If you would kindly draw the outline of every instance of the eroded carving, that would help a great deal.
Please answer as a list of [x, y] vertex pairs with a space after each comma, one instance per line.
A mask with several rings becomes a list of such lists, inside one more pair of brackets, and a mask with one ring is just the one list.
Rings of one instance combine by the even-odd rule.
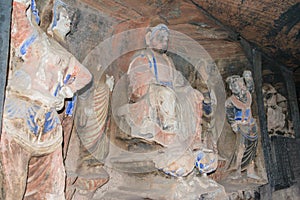
[[232, 178], [240, 178], [242, 170], [247, 170], [247, 177], [255, 179], [261, 179], [256, 174], [254, 167], [254, 158], [255, 158], [258, 140], [258, 129], [256, 121], [253, 117], [251, 111], [252, 98], [251, 94], [254, 89], [254, 83], [252, 78], [251, 71], [244, 71], [243, 76], [235, 75], [228, 77], [226, 80], [232, 93], [232, 94], [225, 102], [227, 119], [233, 131], [236, 135], [236, 142], [235, 149], [230, 161], [230, 170], [236, 171]]
[[85, 86], [91, 79], [91, 75], [88, 70], [77, 61], [75, 57], [42, 31], [39, 26], [40, 21], [38, 12], [34, 1], [29, 1], [14, 1], [13, 5], [11, 39], [11, 61], [6, 94], [1, 141], [2, 165], [3, 167], [5, 183], [3, 187], [6, 195], [6, 199], [65, 199], [64, 191], [65, 181], [65, 173], [62, 155], [62, 127], [58, 112], [63, 109], [65, 98], [71, 98], [74, 94], [78, 90]]
[[288, 104], [287, 99], [274, 88], [271, 84], [265, 83], [262, 88], [264, 97], [264, 105], [266, 110], [267, 120], [268, 131], [270, 135], [276, 134], [290, 136], [294, 136], [294, 132], [292, 123], [288, 118]]

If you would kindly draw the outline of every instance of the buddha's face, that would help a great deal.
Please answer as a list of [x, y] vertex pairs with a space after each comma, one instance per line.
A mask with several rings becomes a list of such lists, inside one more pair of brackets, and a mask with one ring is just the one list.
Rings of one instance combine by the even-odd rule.
[[150, 46], [151, 48], [163, 51], [167, 51], [168, 47], [169, 35], [168, 31], [164, 30], [159, 30], [154, 34], [153, 38], [151, 38], [150, 42]]

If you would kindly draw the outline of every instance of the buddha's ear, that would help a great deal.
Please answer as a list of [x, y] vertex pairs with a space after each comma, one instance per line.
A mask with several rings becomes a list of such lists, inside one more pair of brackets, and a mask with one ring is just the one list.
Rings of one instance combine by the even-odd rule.
[[148, 31], [145, 37], [145, 41], [147, 46], [150, 46], [150, 41], [151, 31]]

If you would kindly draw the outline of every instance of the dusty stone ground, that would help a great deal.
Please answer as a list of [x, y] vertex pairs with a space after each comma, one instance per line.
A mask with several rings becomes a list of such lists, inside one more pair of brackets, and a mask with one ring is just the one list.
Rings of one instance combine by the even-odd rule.
[[223, 187], [214, 181], [205, 177], [199, 177], [195, 174], [193, 174], [187, 178], [181, 179], [180, 178], [168, 177], [158, 171], [146, 174], [131, 174], [125, 173], [115, 170], [111, 168], [107, 168], [107, 170], [111, 176], [110, 181], [105, 185], [97, 190], [93, 196], [93, 200], [113, 200], [122, 199], [126, 200], [145, 199], [178, 199], [182, 200], [201, 199], [219, 199], [224, 200], [228, 198]]
[[247, 178], [245, 174], [239, 179], [234, 179], [226, 178], [219, 181], [215, 181], [206, 176], [201, 176], [198, 171], [194, 170], [191, 174], [183, 178], [177, 178], [169, 176], [160, 171], [156, 170], [150, 160], [143, 158], [143, 155], [138, 155], [134, 158], [130, 158], [126, 152], [116, 152], [115, 149], [111, 148], [104, 167], [110, 178], [106, 184], [96, 190], [92, 198], [94, 200], [115, 200], [119, 199], [130, 200], [147, 199], [158, 200], [163, 199], [167, 200], [172, 199], [188, 200], [197, 199], [227, 200], [242, 199], [259, 199], [259, 187], [264, 184], [267, 184], [265, 180], [256, 181], [252, 179]]
[[289, 188], [281, 190], [275, 191], [272, 195], [272, 199], [275, 200], [284, 200], [282, 199], [289, 200], [299, 200], [300, 198], [300, 180], [297, 180], [298, 184], [296, 184], [292, 186]]
[[[96, 191], [92, 199], [95, 200], [113, 200], [122, 199], [127, 200], [150, 199], [154, 200], [167, 199], [165, 200], [172, 199], [188, 200], [197, 199], [213, 199], [215, 200], [220, 199], [225, 200], [245, 199], [249, 200], [260, 199], [259, 188], [263, 183], [254, 182], [244, 177], [241, 179], [233, 181], [228, 179], [218, 182], [213, 181], [207, 177], [201, 177], [195, 170], [188, 178], [179, 178], [169, 177], [158, 171], [144, 174], [135, 174], [125, 173], [109, 167], [104, 167], [110, 175], [110, 179], [108, 183], [103, 186]], [[295, 188], [280, 195], [284, 197], [293, 195], [295, 197], [296, 190]], [[280, 199], [286, 199], [285, 197]]]

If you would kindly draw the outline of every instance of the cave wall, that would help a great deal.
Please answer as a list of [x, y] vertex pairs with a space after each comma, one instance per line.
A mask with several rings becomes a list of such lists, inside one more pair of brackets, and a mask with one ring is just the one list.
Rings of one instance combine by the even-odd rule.
[[[240, 74], [243, 70], [248, 69], [253, 70], [252, 64], [244, 51], [243, 47], [237, 39], [236, 36], [202, 12], [197, 6], [204, 8], [208, 5], [207, 10], [213, 13], [220, 5], [222, 9], [228, 8], [225, 3], [215, 4], [206, 4], [201, 1], [144, 1], [140, 2], [127, 0], [123, 1], [103, 1], [81, 0], [77, 1], [67, 0], [69, 7], [68, 11], [72, 19], [72, 28], [70, 33], [67, 37], [67, 43], [63, 44], [81, 61], [101, 42], [114, 34], [130, 29], [151, 26], [161, 23], [166, 23], [170, 29], [178, 31], [187, 35], [196, 41], [204, 47], [215, 62], [222, 76], [223, 80], [228, 76], [234, 74]], [[229, 18], [225, 12], [218, 11], [217, 19], [230, 19], [230, 23], [220, 20], [226, 25], [230, 26], [237, 32], [239, 32], [255, 46], [262, 44], [261, 49], [270, 57], [278, 57], [280, 62], [284, 63], [289, 67], [294, 67], [295, 63], [299, 63], [299, 57], [294, 56], [299, 54], [297, 47], [299, 47], [299, 33], [295, 32], [299, 29], [298, 17], [295, 23], [291, 18], [299, 9], [299, 3], [294, 4], [291, 2], [286, 6], [280, 6], [276, 11], [271, 5], [271, 8], [261, 4], [261, 10], [248, 12], [247, 8], [251, 3], [247, 1], [242, 1], [237, 8], [231, 8]], [[109, 68], [108, 73], [114, 75], [117, 81], [120, 76], [126, 72], [131, 54], [115, 61]], [[231, 131], [229, 125], [224, 129], [223, 140], [227, 145], [221, 147], [225, 157], [229, 156], [234, 136]], [[288, 139], [287, 143], [290, 148], [290, 160], [291, 169], [296, 169], [294, 175], [299, 176], [298, 163], [296, 158], [300, 155], [294, 153], [297, 149], [297, 145], [291, 144]], [[187, 63], [174, 56], [173, 59], [177, 64], [177, 68], [185, 74], [189, 74], [193, 73]], [[255, 103], [253, 106], [254, 117], [258, 117], [259, 111]], [[262, 21], [257, 15], [263, 11], [266, 20]], [[247, 20], [256, 21], [254, 30], [251, 22], [247, 22]], [[194, 88], [201, 87], [195, 83], [193, 85]], [[236, 5], [235, 1], [230, 4]], [[95, 77], [100, 79], [95, 73]], [[261, 159], [264, 156], [260, 154]], [[266, 16], [271, 16], [270, 19]]]
[[195, 4], [209, 13], [226, 25], [257, 46], [270, 57], [290, 68], [297, 67], [300, 59], [299, 55], [300, 35], [299, 31], [300, 25], [300, 4], [298, 0], [288, 1], [260, 1], [256, 0], [254, 1], [242, 0], [240, 1], [228, 0], [220, 2], [215, 0], [210, 0], [204, 1], [192, 0]]
[[[130, 29], [153, 26], [159, 23], [166, 23], [170, 29], [187, 35], [200, 44], [208, 53], [215, 63], [222, 77], [224, 82], [227, 77], [234, 74], [241, 75], [244, 70], [253, 70], [252, 66], [247, 57], [240, 43], [233, 34], [201, 11], [190, 1], [143, 1], [139, 2], [127, 1], [98, 1], [80, 0], [75, 3], [73, 9], [69, 11], [73, 17], [73, 22], [71, 32], [67, 37], [67, 44], [70, 51], [80, 60], [83, 61], [88, 54], [103, 41], [113, 35]], [[219, 153], [228, 160], [235, 142], [235, 136], [231, 130], [230, 126], [225, 121], [225, 126], [221, 135], [219, 145]], [[121, 76], [125, 74], [128, 68], [132, 54], [130, 53], [119, 58], [108, 67], [106, 73], [114, 75], [115, 81], [119, 80]], [[185, 61], [182, 58], [171, 55], [177, 69], [181, 71], [190, 82], [193, 87], [198, 89], [203, 86], [195, 81], [197, 79], [192, 67]], [[257, 155], [260, 164], [260, 174], [264, 174], [263, 154], [261, 145], [259, 145]], [[258, 119], [258, 110], [255, 100], [252, 107], [254, 117]], [[126, 48], [131, 45], [119, 41], [122, 45], [116, 47], [121, 48]], [[143, 35], [141, 32], [141, 37], [135, 39], [143, 41]], [[226, 85], [227, 97], [231, 95]], [[96, 66], [96, 63], [91, 63], [86, 66], [88, 67], [92, 65]], [[94, 74], [96, 80], [101, 78]], [[218, 179], [225, 174], [220, 173]], [[95, 58], [93, 62], [100, 62]], [[87, 30], [92, 31], [87, 34]], [[254, 94], [253, 99], [257, 99]], [[94, 57], [100, 57], [95, 54]]]
[[[298, 19], [296, 14], [299, 9], [299, 3], [295, 2], [282, 3], [274, 2], [256, 2], [243, 1], [239, 2], [227, 1], [223, 2], [211, 1], [175, 1], [163, 0], [134, 2], [129, 0], [119, 1], [65, 0], [69, 7], [69, 15], [72, 16], [72, 25], [70, 34], [67, 35], [67, 42], [65, 45], [80, 61], [84, 61], [87, 55], [103, 41], [115, 34], [131, 29], [143, 27], [153, 26], [159, 23], [165, 23], [171, 29], [185, 34], [193, 39], [203, 46], [215, 62], [224, 80], [229, 76], [235, 74], [240, 74], [244, 69], [253, 70], [252, 55], [247, 55], [247, 50], [254, 48], [258, 49], [264, 53], [269, 58], [276, 58], [277, 61], [291, 68], [295, 67], [299, 59], [298, 55], [299, 37], [297, 31], [299, 27]], [[127, 70], [132, 54], [129, 53], [116, 60], [107, 69], [107, 73], [114, 76], [117, 81]], [[228, 145], [219, 145], [221, 153], [225, 157], [229, 157], [234, 138], [229, 126], [225, 122], [225, 127], [221, 136], [222, 143]], [[189, 74], [193, 73], [188, 64], [175, 56], [173, 56], [176, 67], [185, 74]], [[246, 49], [239, 37], [239, 34], [249, 42], [250, 49]], [[254, 102], [253, 109], [254, 116], [258, 117], [259, 110], [257, 108], [256, 102]], [[117, 48], [125, 48], [130, 45], [125, 43]], [[188, 80], [194, 80], [196, 75], [187, 77]], [[190, 83], [196, 88], [202, 87], [194, 83]], [[101, 78], [94, 74], [96, 80]], [[264, 141], [268, 145], [270, 141]], [[228, 9], [230, 12], [223, 11]], [[227, 96], [231, 95], [228, 91]], [[261, 148], [259, 152], [263, 152]]]
[[234, 31], [237, 35], [246, 38], [254, 47], [259, 49], [267, 57], [283, 67], [287, 68], [294, 74], [288, 78], [295, 80], [297, 94], [298, 106], [299, 108], [300, 88], [300, 78], [299, 67], [300, 55], [299, 51], [300, 41], [300, 13], [300, 4], [298, 0], [288, 1], [257, 1], [240, 0], [242, 1], [227, 0], [221, 2], [214, 0], [201, 1], [197, 0], [191, 0], [198, 8], [215, 18]]

